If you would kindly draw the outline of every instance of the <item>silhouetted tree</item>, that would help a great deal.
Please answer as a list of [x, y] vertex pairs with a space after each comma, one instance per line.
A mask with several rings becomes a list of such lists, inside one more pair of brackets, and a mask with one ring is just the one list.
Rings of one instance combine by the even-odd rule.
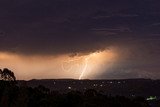
[[2, 74], [2, 70], [0, 68], [0, 76]]
[[15, 81], [16, 79], [16, 78], [13, 72], [10, 70], [6, 68], [4, 68], [3, 71], [0, 69], [1, 80], [8, 81]]

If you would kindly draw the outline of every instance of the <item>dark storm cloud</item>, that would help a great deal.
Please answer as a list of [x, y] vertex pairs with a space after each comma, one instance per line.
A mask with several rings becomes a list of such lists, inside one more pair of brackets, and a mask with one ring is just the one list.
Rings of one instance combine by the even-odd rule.
[[[0, 51], [7, 51], [16, 53], [27, 54], [51, 54], [65, 54], [71, 53], [71, 55], [77, 55], [77, 53], [86, 53], [103, 50], [111, 46], [119, 47], [119, 53], [122, 58], [121, 62], [116, 63], [117, 67], [111, 70], [112, 72], [101, 77], [108, 75], [113, 76], [117, 78], [124, 77], [139, 77], [145, 75], [152, 75], [154, 78], [152, 71], [157, 72], [156, 74], [160, 75], [158, 72], [160, 68], [157, 66], [160, 62], [160, 21], [160, 4], [159, 0], [92, 0], [0, 0]], [[127, 58], [123, 58], [126, 54]]]
[[158, 4], [160, 4], [158, 0], [143, 0], [139, 1], [137, 0], [133, 1], [125, 0], [120, 1], [116, 0], [111, 1], [107, 0], [44, 0], [5, 0], [0, 0], [0, 32], [0, 51], [8, 51], [21, 53], [26, 54], [39, 54], [43, 53], [50, 54], [69, 53], [78, 52], [90, 52], [103, 49], [109, 46], [113, 43], [118, 45], [124, 42], [128, 38], [132, 40], [146, 39], [153, 39], [152, 36], [146, 38], [146, 34], [159, 33], [160, 29], [157, 25], [160, 21], [160, 9]]

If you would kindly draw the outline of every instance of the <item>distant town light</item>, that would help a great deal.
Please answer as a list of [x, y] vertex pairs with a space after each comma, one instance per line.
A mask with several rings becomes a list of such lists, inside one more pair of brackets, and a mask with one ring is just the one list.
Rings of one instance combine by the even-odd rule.
[[92, 85], [95, 87], [98, 85], [96, 84]]
[[130, 96], [135, 97], [135, 95], [133, 94]]
[[69, 87], [67, 88], [71, 90], [72, 88], [73, 87]]
[[155, 96], [151, 96], [146, 99], [148, 101], [156, 100], [158, 98]]

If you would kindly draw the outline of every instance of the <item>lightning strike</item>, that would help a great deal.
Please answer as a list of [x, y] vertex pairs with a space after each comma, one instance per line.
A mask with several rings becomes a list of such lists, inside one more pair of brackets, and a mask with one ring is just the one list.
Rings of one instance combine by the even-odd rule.
[[80, 81], [83, 77], [87, 69], [89, 60], [91, 57], [96, 55], [96, 53], [93, 53], [91, 54], [87, 57], [85, 59], [85, 65], [82, 71], [80, 77], [79, 75], [79, 79]]
[[[88, 55], [82, 56], [69, 57], [69, 59], [62, 62], [62, 70], [66, 72], [70, 72], [75, 73], [71, 75], [73, 75], [80, 80], [86, 78], [84, 77], [89, 75], [88, 74], [94, 75], [91, 73], [97, 74], [94, 72], [98, 69], [104, 69], [97, 66], [99, 66], [99, 65], [103, 66], [103, 63], [108, 61], [108, 63], [109, 63], [110, 59], [111, 60], [113, 61], [115, 56], [113, 53], [114, 52], [108, 51], [104, 51], [102, 52], [98, 52], [92, 53]], [[113, 64], [108, 64], [110, 66]], [[76, 72], [76, 73], [73, 72], [77, 71]], [[66, 60], [66, 57], [65, 58]]]
[[[80, 66], [80, 64], [75, 64], [75, 62], [76, 61], [82, 61], [85, 62], [81, 64], [81, 65], [85, 65], [84, 66], [80, 74], [79, 79], [80, 81], [82, 79], [86, 71], [88, 66], [88, 61], [89, 63], [88, 59], [89, 61], [90, 57], [95, 55], [95, 53], [92, 54], [88, 56], [87, 56], [83, 57], [85, 56], [77, 58], [66, 61], [63, 61], [62, 64], [62, 70], [65, 71], [69, 72], [70, 71], [74, 68], [73, 67], [75, 65], [78, 65]], [[66, 64], [72, 64], [72, 65], [68, 68], [64, 67], [64, 64], [68, 63]], [[74, 63], [74, 65], [73, 64], [71, 63]], [[85, 61], [83, 61], [83, 60], [84, 60]]]
[[81, 80], [85, 73], [88, 66], [88, 58], [89, 60], [88, 56], [86, 59], [85, 57], [85, 65], [80, 76], [79, 75], [79, 80]]

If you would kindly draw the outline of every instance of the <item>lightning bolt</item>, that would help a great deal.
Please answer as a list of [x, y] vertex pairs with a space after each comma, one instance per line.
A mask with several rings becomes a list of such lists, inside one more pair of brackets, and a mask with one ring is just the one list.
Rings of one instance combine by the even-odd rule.
[[80, 81], [83, 77], [87, 69], [89, 60], [91, 57], [96, 55], [96, 53], [93, 53], [91, 54], [87, 57], [85, 59], [85, 65], [80, 76], [79, 75], [79, 79]]
[[80, 76], [79, 75], [79, 80], [81, 80], [85, 73], [88, 66], [88, 61], [89, 57], [88, 57], [86, 58], [85, 59], [85, 65]]
[[73, 65], [69, 68], [66, 70], [65, 66], [64, 68], [64, 63], [68, 63], [81, 60], [83, 59], [84, 61], [84, 66], [79, 77], [79, 81], [80, 80], [83, 78], [88, 67], [88, 64], [89, 60], [91, 57], [96, 55], [96, 53], [92, 53], [94, 54], [91, 54], [88, 56], [78, 58], [66, 61], [63, 61], [62, 66], [62, 70], [67, 71], [71, 71], [73, 67]]

